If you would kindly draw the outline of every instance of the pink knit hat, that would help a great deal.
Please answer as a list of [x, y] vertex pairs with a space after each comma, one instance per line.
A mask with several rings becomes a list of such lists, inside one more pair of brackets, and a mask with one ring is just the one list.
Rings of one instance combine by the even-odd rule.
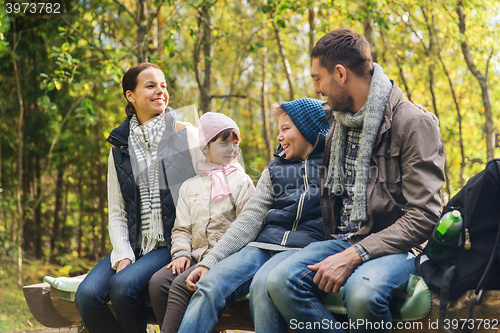
[[213, 138], [218, 134], [223, 131], [227, 129], [236, 129], [239, 134], [239, 129], [236, 123], [230, 118], [224, 114], [220, 113], [207, 112], [200, 117], [198, 127], [200, 148], [204, 149]]

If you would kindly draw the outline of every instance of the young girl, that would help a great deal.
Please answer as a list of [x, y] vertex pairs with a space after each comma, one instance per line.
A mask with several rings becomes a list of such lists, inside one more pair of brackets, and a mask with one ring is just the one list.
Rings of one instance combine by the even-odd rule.
[[249, 176], [245, 174], [241, 166], [235, 162], [239, 149], [240, 136], [238, 127], [234, 121], [225, 115], [209, 112], [200, 117], [199, 126], [200, 147], [205, 155], [205, 160], [198, 163], [199, 175], [187, 181], [181, 186], [177, 208], [177, 215], [174, 227], [172, 231], [172, 243], [171, 254], [173, 260], [163, 269], [154, 274], [149, 284], [149, 292], [155, 315], [163, 333], [177, 332], [193, 292], [188, 289], [185, 280], [197, 263], [201, 261], [215, 245], [236, 218], [254, 192], [254, 186]]
[[[124, 76], [122, 82], [123, 92], [128, 102], [126, 109], [127, 119], [110, 133], [108, 141], [113, 145], [109, 154], [108, 179], [109, 232], [113, 249], [111, 254], [100, 261], [90, 272], [79, 286], [76, 295], [76, 304], [86, 327], [91, 333], [128, 332], [132, 333], [145, 332], [147, 324], [147, 312], [143, 297], [147, 292], [148, 283], [152, 275], [171, 260], [168, 247], [175, 218], [175, 206], [178, 196], [178, 191], [183, 181], [195, 176], [195, 164], [202, 157], [198, 149], [198, 134], [195, 128], [187, 123], [176, 122], [175, 111], [167, 106], [169, 98], [164, 75], [158, 66], [148, 63], [142, 63], [130, 68]], [[111, 300], [116, 314], [116, 319], [106, 303]]]

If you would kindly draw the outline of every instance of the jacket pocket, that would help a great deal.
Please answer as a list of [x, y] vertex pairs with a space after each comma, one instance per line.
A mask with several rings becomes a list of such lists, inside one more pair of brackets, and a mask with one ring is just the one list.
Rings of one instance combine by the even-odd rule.
[[389, 185], [387, 186], [393, 188], [397, 183], [400, 188], [402, 178], [401, 175], [400, 150], [400, 147], [394, 145], [392, 146], [387, 145], [384, 143], [377, 151], [376, 156], [377, 166], [378, 182], [385, 183]]
[[371, 197], [371, 204], [373, 215], [384, 214], [394, 216], [395, 218], [400, 216], [405, 203], [404, 197], [402, 193], [402, 178], [400, 158], [400, 151], [399, 147], [382, 144], [382, 145], [376, 154], [378, 179], [374, 181], [374, 190]]

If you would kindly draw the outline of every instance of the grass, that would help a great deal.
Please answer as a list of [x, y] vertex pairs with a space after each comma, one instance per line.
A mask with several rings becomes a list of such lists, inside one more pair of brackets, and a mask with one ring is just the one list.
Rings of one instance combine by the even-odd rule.
[[[38, 323], [31, 314], [23, 295], [22, 288], [17, 283], [17, 262], [16, 253], [10, 253], [0, 252], [0, 333], [13, 333], [47, 329], [46, 327]], [[69, 275], [73, 269], [68, 269], [67, 266], [58, 266], [39, 260], [26, 258], [23, 263], [23, 285], [27, 285], [41, 283], [45, 275], [58, 276]]]
[[[37, 322], [33, 317], [25, 301], [22, 289], [17, 283], [17, 263], [14, 256], [2, 256], [0, 260], [0, 333], [14, 332], [45, 329], [45, 327]], [[27, 274], [32, 273], [32, 265], [39, 266], [44, 266], [37, 262], [31, 263], [26, 262], [24, 267], [27, 280], [25, 284], [37, 283], [41, 282], [41, 278], [37, 281], [32, 281], [40, 277], [39, 275], [31, 276]]]

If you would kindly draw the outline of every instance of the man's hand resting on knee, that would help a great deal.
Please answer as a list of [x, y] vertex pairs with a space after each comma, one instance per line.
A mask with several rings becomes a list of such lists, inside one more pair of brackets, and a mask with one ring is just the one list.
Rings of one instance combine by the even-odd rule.
[[357, 266], [361, 265], [363, 262], [362, 258], [354, 247], [349, 247], [344, 251], [328, 257], [322, 261], [313, 265], [306, 266], [312, 271], [317, 271], [313, 281], [320, 289], [327, 293], [332, 292], [337, 293], [342, 285], [345, 283]]
[[199, 266], [194, 270], [190, 273], [186, 280], [186, 284], [189, 290], [194, 291], [192, 292], [196, 291], [197, 287], [196, 288], [196, 283], [201, 281], [208, 272], [209, 270], [208, 268], [203, 266]]

